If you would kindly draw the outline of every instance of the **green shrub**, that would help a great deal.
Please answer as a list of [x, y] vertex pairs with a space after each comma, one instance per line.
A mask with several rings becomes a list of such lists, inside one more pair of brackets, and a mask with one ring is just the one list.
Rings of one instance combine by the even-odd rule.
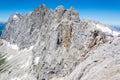
[[1, 56], [1, 53], [0, 55], [0, 66], [5, 62], [5, 58], [2, 58], [5, 56]]
[[3, 57], [0, 53], [0, 73], [4, 68], [1, 66], [5, 63], [5, 59], [4, 56]]

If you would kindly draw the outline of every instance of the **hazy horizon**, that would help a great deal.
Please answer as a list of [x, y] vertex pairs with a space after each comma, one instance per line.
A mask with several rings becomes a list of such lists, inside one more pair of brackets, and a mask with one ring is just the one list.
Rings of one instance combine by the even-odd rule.
[[105, 24], [116, 25], [120, 25], [120, 15], [119, 17], [120, 11], [120, 1], [118, 0], [110, 0], [112, 1], [106, 0], [75, 0], [77, 1], [72, 0], [68, 1], [70, 0], [50, 0], [52, 1], [46, 0], [30, 0], [32, 1], [26, 0], [20, 0], [22, 1], [15, 0], [9, 1], [11, 0], [1, 0], [0, 7], [0, 22], [7, 22], [8, 19], [10, 15], [16, 12], [18, 12], [22, 14], [24, 14], [34, 10], [34, 8], [35, 8], [40, 5], [43, 4], [44, 4], [49, 8], [53, 9], [54, 10], [57, 6], [62, 5], [67, 9], [68, 9], [72, 6], [79, 12], [80, 16], [81, 19], [86, 18], [88, 18], [96, 20]]

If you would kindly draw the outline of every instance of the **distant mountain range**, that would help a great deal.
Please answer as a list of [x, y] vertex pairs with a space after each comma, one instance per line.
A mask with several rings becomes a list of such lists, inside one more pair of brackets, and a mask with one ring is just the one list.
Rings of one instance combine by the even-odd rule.
[[7, 23], [0, 22], [0, 36], [2, 34], [2, 30], [3, 30], [6, 24]]
[[115, 25], [111, 27], [115, 28], [117, 31], [120, 31], [120, 25]]

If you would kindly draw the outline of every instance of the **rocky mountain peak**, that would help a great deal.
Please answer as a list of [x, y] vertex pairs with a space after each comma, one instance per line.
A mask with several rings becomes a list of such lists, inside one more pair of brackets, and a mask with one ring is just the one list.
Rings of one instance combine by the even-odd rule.
[[[78, 12], [77, 11], [73, 9], [69, 10], [65, 9], [64, 6], [59, 6], [54, 10], [56, 11], [51, 11], [53, 10], [49, 9], [43, 4], [36, 8], [35, 9], [34, 11], [29, 13], [30, 14], [22, 15], [18, 13], [16, 13], [11, 16], [10, 17], [8, 21], [8, 23], [5, 30], [4, 31], [2, 35], [3, 35], [2, 37], [7, 40], [11, 42], [12, 43], [16, 43], [20, 46], [22, 46], [26, 47], [34, 44], [33, 43], [33, 42], [35, 43], [39, 34], [38, 32], [41, 31], [42, 27], [44, 28], [45, 27], [52, 26], [54, 22], [57, 25], [61, 23], [59, 22], [66, 21], [78, 21], [78, 22], [80, 21]], [[36, 37], [36, 39], [31, 39], [32, 41], [26, 42], [26, 40], [22, 40], [21, 37], [23, 37], [27, 36], [29, 37], [25, 39], [29, 40], [32, 36]], [[15, 32], [17, 34], [12, 34]], [[16, 35], [20, 34], [19, 35], [19, 36]], [[21, 27], [22, 26], [24, 27]], [[9, 30], [10, 29], [12, 30]], [[34, 36], [35, 35], [37, 36]]]
[[66, 10], [64, 6], [60, 5], [61, 6], [56, 7], [55, 12], [60, 13], [61, 14], [65, 12]]
[[20, 20], [23, 16], [19, 13], [15, 13], [11, 15], [8, 21], [8, 22], [13, 23], [14, 21], [14, 23]]
[[[0, 75], [0, 80], [109, 80], [110, 78], [106, 79], [108, 78], [106, 77], [112, 77], [110, 76], [115, 74], [115, 78], [120, 69], [119, 61], [120, 62], [118, 57], [120, 44], [119, 45], [120, 38], [114, 35], [118, 35], [119, 33], [114, 31], [110, 29], [106, 26], [96, 22], [97, 21], [85, 20], [80, 20], [78, 11], [72, 8], [68, 9], [66, 9], [62, 6], [58, 6], [55, 10], [48, 9], [45, 5], [42, 5], [38, 7], [33, 11], [25, 15], [21, 15], [18, 13], [11, 16], [2, 34], [2, 38], [1, 42], [3, 42], [0, 47], [0, 49], [6, 57], [7, 63], [2, 65], [2, 69], [0, 65], [0, 70], [2, 71], [6, 70], [5, 72]], [[107, 35], [106, 33], [107, 32], [111, 35]], [[118, 77], [116, 80], [119, 79]], [[118, 66], [115, 65], [117, 64]]]
[[39, 12], [47, 10], [47, 8], [45, 4], [43, 4], [41, 5], [36, 8], [35, 8], [34, 12]]

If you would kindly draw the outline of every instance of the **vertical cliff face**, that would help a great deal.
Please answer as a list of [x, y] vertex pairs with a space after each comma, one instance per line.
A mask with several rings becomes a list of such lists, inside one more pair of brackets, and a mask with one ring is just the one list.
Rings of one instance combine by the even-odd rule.
[[[105, 26], [99, 23], [93, 22], [95, 21], [85, 20], [80, 20], [79, 15], [79, 13], [73, 8], [72, 7], [68, 10], [66, 9], [62, 6], [58, 6], [54, 11], [50, 9], [49, 9], [44, 5], [42, 5], [38, 7], [33, 11], [25, 15], [22, 15], [18, 13], [13, 14], [9, 19], [5, 29], [2, 35], [2, 38], [8, 42], [2, 42], [6, 43], [0, 47], [0, 50], [7, 53], [8, 58], [11, 54], [13, 57], [9, 59], [8, 64], [12, 63], [10, 62], [17, 63], [13, 66], [11, 65], [10, 69], [9, 69], [4, 73], [0, 76], [0, 79], [11, 80], [16, 80], [14, 79], [21, 80], [48, 80], [52, 79], [53, 80], [57, 80], [60, 78], [64, 80], [84, 80], [89, 79], [89, 77], [92, 79], [86, 71], [86, 69], [90, 70], [89, 64], [90, 65], [91, 63], [94, 67], [98, 64], [93, 65], [93, 64], [91, 59], [96, 57], [91, 53], [95, 53], [98, 57], [100, 52], [94, 52], [94, 50], [96, 51], [100, 49], [100, 50], [104, 52], [100, 54], [105, 54], [103, 48], [105, 47], [98, 47], [103, 44], [107, 45], [108, 43], [109, 42], [113, 40], [113, 35], [112, 30]], [[96, 61], [94, 62], [99, 64], [100, 59]], [[94, 80], [101, 80], [101, 78], [97, 79], [98, 78], [94, 78]], [[1, 77], [6, 75], [7, 73], [7, 77], [5, 78]], [[106, 30], [102, 31], [104, 30], [102, 29], [108, 29]], [[13, 52], [8, 52], [11, 50]], [[101, 58], [103, 56], [101, 55], [100, 55]], [[91, 61], [90, 64], [89, 63], [89, 61]], [[90, 73], [89, 70], [88, 73]], [[9, 46], [8, 44], [9, 41]], [[84, 77], [83, 75], [84, 72]]]
[[49, 27], [55, 26], [57, 27], [62, 20], [67, 19], [65, 20], [69, 19], [72, 20], [79, 21], [79, 16], [77, 11], [73, 10], [72, 9], [68, 11], [62, 6], [57, 7], [55, 11], [53, 11], [45, 7], [47, 6], [44, 5], [42, 5], [38, 7], [33, 11], [35, 12], [31, 12], [25, 15], [22, 15], [18, 13], [14, 14], [9, 18], [8, 23], [6, 27], [6, 28], [3, 33], [2, 38], [7, 40], [8, 41], [12, 43], [16, 43], [20, 48], [26, 48], [30, 47], [30, 46], [35, 44], [35, 43], [38, 38], [38, 37], [42, 31], [41, 29], [43, 28], [45, 29], [49, 29]]

